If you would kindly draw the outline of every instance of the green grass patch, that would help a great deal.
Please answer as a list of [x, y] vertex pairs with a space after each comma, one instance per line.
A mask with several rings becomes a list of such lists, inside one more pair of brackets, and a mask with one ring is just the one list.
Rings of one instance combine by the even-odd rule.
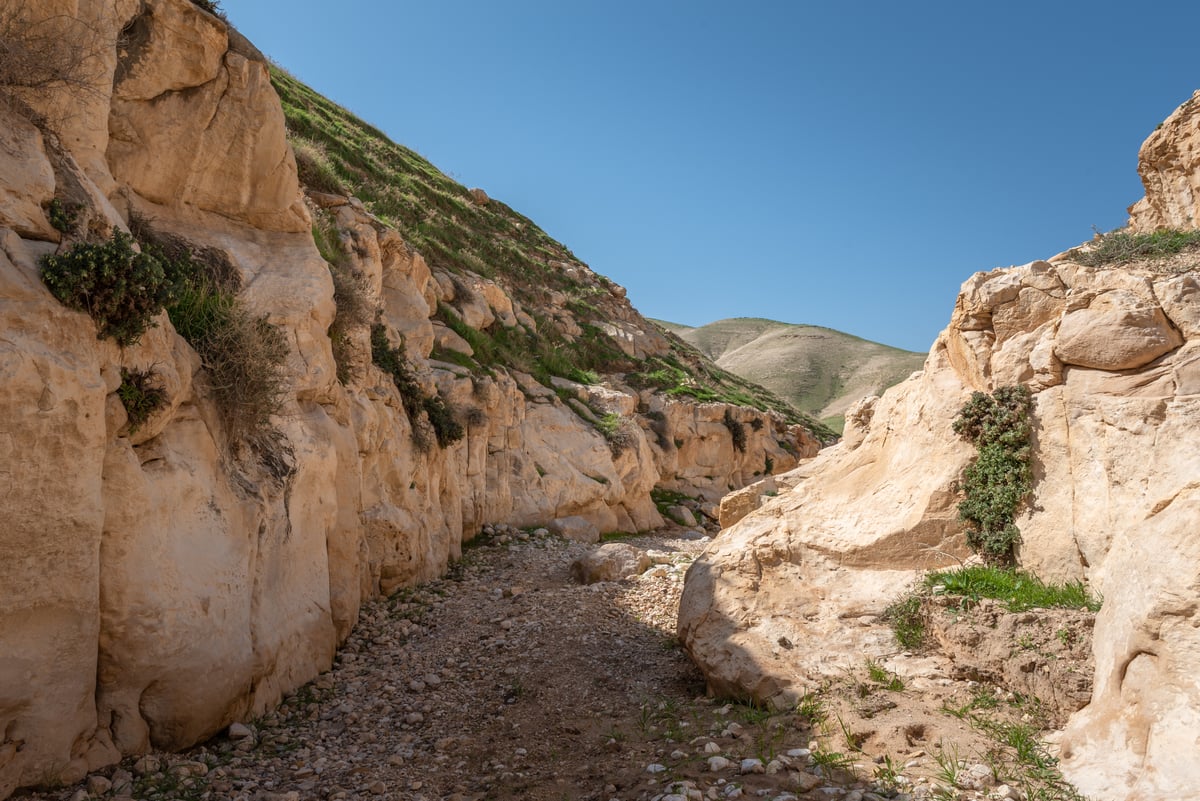
[[927, 575], [923, 584], [931, 593], [959, 596], [975, 601], [985, 598], [1000, 600], [1013, 612], [1037, 608], [1086, 609], [1096, 613], [1102, 602], [1090, 594], [1081, 582], [1070, 582], [1063, 584], [1047, 584], [1037, 577], [1024, 571], [984, 565], [978, 565], [946, 571], [937, 571]]

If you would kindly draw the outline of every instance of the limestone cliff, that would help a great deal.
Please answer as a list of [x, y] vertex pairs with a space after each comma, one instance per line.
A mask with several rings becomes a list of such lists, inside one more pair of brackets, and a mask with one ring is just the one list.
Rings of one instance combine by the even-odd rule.
[[[0, 482], [0, 798], [22, 786], [79, 779], [86, 771], [153, 746], [176, 749], [210, 736], [232, 721], [261, 712], [330, 665], [336, 647], [354, 625], [361, 600], [440, 573], [484, 523], [552, 524], [583, 533], [651, 528], [662, 523], [649, 492], [658, 485], [712, 499], [766, 471], [788, 469], [821, 445], [808, 429], [775, 411], [698, 400], [725, 397], [702, 383], [728, 380], [642, 319], [617, 288], [516, 216], [504, 218], [509, 234], [487, 233], [496, 251], [469, 254], [481, 271], [515, 248], [552, 286], [467, 269], [446, 241], [404, 222], [379, 200], [363, 202], [346, 186], [301, 186], [285, 115], [264, 58], [226, 23], [188, 0], [2, 0], [3, 35], [25, 44], [68, 43], [64, 72], [43, 83], [8, 78], [0, 108]], [[241, 440], [217, 399], [214, 366], [161, 313], [140, 340], [124, 348], [98, 336], [94, 319], [55, 300], [40, 277], [41, 258], [131, 227], [211, 256], [243, 305], [286, 343], [282, 405], [258, 438]], [[149, 376], [163, 396], [145, 420], [131, 421], [122, 393], [130, 371]], [[346, 320], [333, 283], [348, 277], [369, 314]], [[557, 343], [519, 363], [505, 362], [515, 343]], [[408, 385], [379, 368], [380, 352], [406, 366]], [[502, 211], [502, 205], [453, 186], [447, 190]], [[459, 436], [441, 437], [441, 417], [451, 417]], [[522, 234], [536, 237], [527, 252], [512, 243]], [[467, 340], [497, 348], [487, 360]], [[428, 262], [411, 240], [437, 251]], [[319, 251], [313, 231], [335, 252]]]
[[1142, 231], [1152, 231], [1159, 228], [1200, 228], [1200, 90], [1174, 111], [1147, 139], [1140, 150], [1138, 170], [1146, 192], [1144, 197], [1129, 208], [1131, 228]]
[[[689, 572], [679, 617], [680, 636], [716, 692], [786, 705], [847, 666], [896, 653], [897, 645], [879, 616], [921, 570], [950, 566], [968, 554], [957, 514], [960, 477], [975, 451], [952, 432], [953, 419], [971, 393], [1021, 383], [1033, 391], [1034, 490], [1019, 518], [1021, 565], [1048, 579], [1082, 579], [1104, 600], [1094, 631], [1095, 684], [1090, 704], [1070, 718], [1061, 742], [1064, 773], [1089, 797], [1101, 799], [1195, 798], [1200, 776], [1193, 756], [1200, 747], [1200, 694], [1194, 672], [1200, 653], [1200, 482], [1200, 279], [1200, 252], [1185, 253], [1190, 265], [1085, 267], [1088, 247], [1046, 261], [974, 275], [964, 283], [948, 327], [939, 336], [921, 372], [850, 415], [845, 440], [778, 482], [790, 488], [724, 532]], [[1186, 206], [1200, 169], [1188, 137], [1194, 137], [1193, 99], [1146, 142], [1141, 159], [1148, 195], [1133, 211], [1139, 225], [1192, 224]]]

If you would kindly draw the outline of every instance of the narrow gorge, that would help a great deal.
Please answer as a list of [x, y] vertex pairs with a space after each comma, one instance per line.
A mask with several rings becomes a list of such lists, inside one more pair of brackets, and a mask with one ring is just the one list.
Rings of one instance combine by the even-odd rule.
[[[1200, 797], [1200, 537], [1200, 244], [1182, 244], [1171, 257], [1105, 256], [1111, 234], [1044, 260], [970, 276], [920, 371], [846, 411], [843, 437], [640, 315], [619, 287], [499, 199], [463, 186], [273, 64], [207, 3], [190, 0], [0, 0], [0, 298], [0, 798], [86, 782], [61, 798], [130, 797], [132, 773], [198, 780], [219, 757], [230, 773], [155, 798], [647, 798], [1027, 798], [1036, 796], [992, 771], [974, 784], [938, 781], [934, 756], [969, 736], [965, 713], [938, 727], [952, 699], [1045, 694], [1054, 781], [1101, 801]], [[1019, 614], [982, 604], [981, 620], [930, 625], [943, 651], [898, 645], [890, 608], [929, 572], [974, 561], [958, 511], [974, 450], [953, 427], [971, 394], [1019, 385], [1031, 391], [1032, 491], [1019, 508], [1017, 564], [1049, 582], [1076, 582], [1100, 607]], [[1200, 91], [1151, 134], [1139, 156], [1146, 197], [1130, 208], [1129, 237], [1195, 231], [1200, 208]], [[844, 709], [908, 690], [929, 708], [880, 701], [870, 731], [832, 713], [837, 683], [862, 694]], [[364, 737], [315, 769], [313, 754], [356, 726]], [[1011, 635], [984, 666], [984, 629]], [[955, 745], [954, 772], [990, 768]], [[847, 755], [830, 756], [828, 737], [844, 737]], [[391, 728], [366, 732], [377, 713]], [[1023, 624], [1051, 632], [1036, 643]], [[544, 718], [544, 738], [524, 735]], [[168, 767], [163, 752], [189, 752]]]

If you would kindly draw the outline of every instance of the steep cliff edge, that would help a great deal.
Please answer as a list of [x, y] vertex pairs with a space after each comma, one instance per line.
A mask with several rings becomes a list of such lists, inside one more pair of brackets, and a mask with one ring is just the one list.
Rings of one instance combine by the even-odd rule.
[[[1018, 518], [1021, 565], [1050, 580], [1084, 580], [1103, 601], [1094, 630], [1095, 683], [1090, 703], [1068, 720], [1061, 742], [1062, 771], [1085, 795], [1099, 799], [1196, 798], [1200, 693], [1194, 678], [1200, 651], [1200, 483], [1200, 280], [1200, 248], [1193, 244], [1167, 261], [1138, 258], [1120, 265], [1091, 266], [1102, 240], [1046, 261], [975, 275], [964, 283], [950, 322], [930, 352], [923, 371], [850, 414], [846, 438], [778, 485], [795, 486], [722, 534], [690, 570], [680, 609], [679, 634], [716, 692], [786, 705], [863, 659], [893, 659], [899, 647], [881, 618], [886, 608], [921, 571], [950, 566], [968, 555], [957, 513], [961, 476], [975, 452], [952, 431], [956, 413], [972, 393], [1021, 383], [1033, 392], [1033, 491]], [[1148, 198], [1133, 207], [1134, 227], [1193, 224], [1183, 209], [1200, 172], [1193, 98], [1145, 143], [1141, 160]], [[904, 655], [910, 670], [920, 674], [920, 660]]]
[[[427, 177], [391, 187], [396, 196], [351, 197], [382, 185], [300, 182], [291, 145], [304, 108], [343, 113], [282, 75], [274, 80], [290, 97], [286, 116], [263, 57], [226, 23], [187, 0], [0, 2], [4, 37], [44, 60], [67, 56], [48, 76], [7, 73], [0, 113], [0, 465], [4, 526], [0, 543], [0, 798], [19, 787], [78, 779], [87, 771], [153, 746], [178, 749], [271, 706], [286, 692], [326, 669], [356, 620], [361, 600], [439, 574], [483, 523], [554, 524], [579, 536], [651, 528], [662, 522], [649, 491], [660, 486], [713, 500], [730, 489], [814, 454], [821, 442], [785, 405], [718, 370], [644, 321], [615, 286], [503, 205], [455, 185], [423, 162], [408, 165]], [[273, 413], [245, 431], [218, 344], [181, 329], [178, 294], [126, 348], [98, 335], [96, 318], [59, 302], [41, 279], [45, 258], [132, 228], [147, 253], [173, 254], [190, 270], [209, 265], [211, 286], [187, 275], [187, 290], [208, 292], [194, 308], [244, 314], [246, 337], [283, 355], [283, 366], [264, 369], [283, 386]], [[362, 174], [371, 159], [393, 159], [395, 146], [372, 134], [367, 152], [339, 151]]]

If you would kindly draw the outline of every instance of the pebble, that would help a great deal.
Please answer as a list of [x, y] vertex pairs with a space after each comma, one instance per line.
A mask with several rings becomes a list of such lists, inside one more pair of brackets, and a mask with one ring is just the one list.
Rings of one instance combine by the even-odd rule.
[[716, 742], [710, 741], [703, 748], [704, 753], [711, 754], [719, 754], [721, 750], [720, 746]]
[[739, 772], [742, 774], [760, 774], [765, 772], [765, 767], [762, 761], [757, 758], [747, 758], [740, 761]]
[[666, 767], [664, 765], [657, 763], [652, 763], [647, 766], [646, 770], [648, 773], [655, 774], [661, 773], [666, 771]]
[[93, 774], [87, 778], [86, 785], [87, 792], [92, 795], [101, 795], [109, 792], [112, 788], [112, 782], [108, 777], [97, 774]]
[[727, 769], [731, 767], [733, 763], [727, 758], [720, 756], [714, 756], [707, 759], [708, 769], [712, 772], [719, 772]]
[[240, 740], [252, 736], [253, 732], [249, 727], [239, 722], [235, 722], [229, 725], [227, 733], [228, 737], [232, 740]]

